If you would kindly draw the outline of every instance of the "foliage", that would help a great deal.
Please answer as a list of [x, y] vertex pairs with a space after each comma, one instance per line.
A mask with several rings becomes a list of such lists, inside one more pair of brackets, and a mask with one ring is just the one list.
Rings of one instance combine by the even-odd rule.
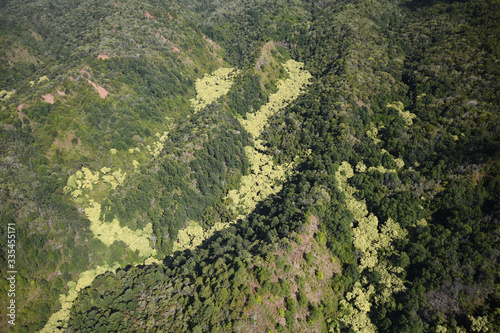
[[[1, 264], [5, 267], [6, 223], [17, 223], [18, 319], [13, 331], [39, 331], [58, 309], [71, 313], [68, 329], [96, 331], [240, 331], [368, 331], [401, 332], [498, 330], [499, 296], [498, 288], [499, 140], [499, 10], [498, 0], [473, 1], [241, 1], [58, 1], [57, 6], [41, 0], [0, 2], [0, 174]], [[269, 196], [256, 193], [244, 212], [231, 209], [241, 195], [254, 189], [253, 179], [290, 164]], [[221, 76], [225, 89], [193, 108], [201, 84], [206, 73], [236, 66], [230, 81], [228, 69]], [[133, 266], [154, 250], [165, 265]], [[94, 281], [76, 295], [77, 280], [92, 272]], [[280, 70], [289, 57], [304, 64]], [[240, 213], [240, 221], [223, 229], [217, 226], [235, 220]], [[103, 272], [116, 262], [122, 267], [114, 272]], [[98, 95], [97, 85], [110, 93]], [[65, 301], [76, 298], [73, 308]], [[242, 184], [247, 191], [235, 192]], [[121, 239], [126, 233], [133, 241]]]

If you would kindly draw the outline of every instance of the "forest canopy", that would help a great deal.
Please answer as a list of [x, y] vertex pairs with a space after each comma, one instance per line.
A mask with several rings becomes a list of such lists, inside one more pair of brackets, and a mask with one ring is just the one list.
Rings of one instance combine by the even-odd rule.
[[[0, 1], [0, 266], [5, 273], [15, 252], [16, 296], [1, 292], [2, 305], [16, 300], [15, 325], [9, 325], [6, 306], [0, 307], [2, 326], [9, 332], [115, 331], [354, 332], [494, 332], [500, 330], [500, 276], [498, 240], [500, 236], [500, 102], [499, 0], [445, 1], [374, 1], [166, 0], [97, 1], [61, 0], [55, 4], [44, 0], [18, 1]], [[7, 292], [11, 284], [3, 277], [0, 287]]]

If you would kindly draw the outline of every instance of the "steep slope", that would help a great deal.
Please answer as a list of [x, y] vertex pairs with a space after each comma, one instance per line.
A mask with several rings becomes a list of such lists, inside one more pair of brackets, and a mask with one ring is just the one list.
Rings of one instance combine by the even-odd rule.
[[[140, 263], [155, 250], [168, 251], [168, 246], [154, 240], [151, 220], [129, 224], [127, 219], [112, 219], [110, 211], [105, 224], [94, 207], [123, 186], [135, 186], [134, 178], [140, 178], [144, 168], [156, 168], [160, 152], [166, 143], [165, 132], [171, 130], [178, 120], [185, 119], [192, 111], [189, 100], [194, 94], [193, 81], [208, 69], [220, 67], [224, 63], [217, 53], [220, 48], [200, 33], [195, 32], [185, 21], [174, 16], [179, 7], [155, 9], [157, 5], [139, 2], [113, 3], [65, 1], [56, 6], [38, 1], [27, 4], [9, 3], [2, 16], [2, 89], [10, 93], [2, 96], [2, 167], [1, 180], [2, 242], [2, 260], [6, 260], [7, 222], [16, 223], [17, 305], [17, 326], [32, 331], [42, 328], [48, 318], [60, 305], [60, 295], [69, 294], [83, 272], [99, 270], [103, 267]], [[230, 141], [231, 150], [236, 149], [235, 155], [227, 156], [230, 177], [237, 177], [245, 165], [243, 151]], [[203, 215], [204, 203], [199, 201], [199, 216]], [[208, 194], [216, 197], [220, 195], [215, 191]], [[237, 138], [245, 142], [244, 133]], [[173, 233], [182, 226], [174, 226]]]
[[[0, 198], [2, 268], [6, 266], [8, 224], [16, 224], [16, 324], [10, 331], [32, 331], [66, 327], [71, 331], [317, 331], [396, 332], [495, 331], [499, 329], [498, 246], [499, 220], [499, 60], [498, 37], [499, 1], [203, 1], [151, 1], [80, 1], [1, 3], [0, 69]], [[283, 64], [292, 57], [313, 76], [307, 89], [295, 99], [275, 101], [289, 76]], [[65, 316], [44, 326], [65, 300]], [[262, 172], [279, 175], [279, 182], [263, 176]], [[91, 277], [75, 291], [80, 278]], [[286, 173], [274, 172], [287, 164]]]

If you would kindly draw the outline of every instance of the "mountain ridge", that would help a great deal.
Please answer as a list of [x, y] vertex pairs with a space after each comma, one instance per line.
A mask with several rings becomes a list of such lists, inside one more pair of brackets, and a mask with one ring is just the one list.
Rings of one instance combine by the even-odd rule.
[[[80, 2], [67, 0], [59, 3], [2, 1], [0, 19], [0, 123], [0, 200], [2, 268], [7, 266], [7, 223], [16, 223], [17, 321], [10, 331], [38, 331], [60, 307], [59, 297], [82, 272], [104, 265], [123, 267], [114, 273], [105, 273], [78, 294], [68, 323], [69, 331], [149, 330], [232, 331], [379, 331], [396, 332], [495, 331], [499, 326], [498, 260], [499, 118], [498, 1], [237, 1], [167, 1]], [[174, 252], [174, 243], [194, 222], [202, 230], [238, 218], [229, 196], [253, 170], [247, 146], [268, 158], [270, 166], [294, 163], [286, 178], [278, 182], [281, 190], [259, 201], [239, 222], [213, 234], [195, 249]], [[302, 62], [313, 77], [306, 91], [287, 106], [270, 115], [256, 138], [240, 122], [249, 122], [278, 89], [278, 82], [287, 76], [281, 65], [290, 59]], [[92, 233], [92, 222], [83, 214], [93, 198], [101, 206], [97, 219], [105, 226], [139, 231], [150, 224], [149, 245], [165, 265], [140, 266], [146, 257], [125, 242], [105, 243]], [[199, 108], [193, 107], [198, 79], [223, 67], [238, 69], [226, 94]]]

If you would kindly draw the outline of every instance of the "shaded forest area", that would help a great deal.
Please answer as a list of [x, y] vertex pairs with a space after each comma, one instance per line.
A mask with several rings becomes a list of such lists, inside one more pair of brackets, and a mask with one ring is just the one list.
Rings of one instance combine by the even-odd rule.
[[[71, 312], [69, 331], [245, 331], [280, 332], [322, 331], [441, 332], [451, 331], [492, 332], [500, 329], [499, 252], [500, 180], [499, 147], [499, 46], [500, 2], [492, 1], [203, 1], [177, 1], [122, 4], [66, 1], [50, 11], [42, 0], [16, 6], [9, 1], [0, 4], [13, 10], [2, 16], [1, 50], [25, 49], [33, 56], [11, 65], [16, 52], [0, 52], [0, 88], [17, 92], [1, 102], [0, 210], [3, 236], [8, 222], [15, 221], [18, 226], [20, 293], [33, 298], [21, 307], [19, 332], [38, 330], [58, 307], [58, 295], [67, 290], [66, 283], [77, 278], [80, 268], [118, 259], [123, 264], [140, 261], [137, 255], [118, 246], [108, 250], [88, 229], [89, 221], [63, 193], [69, 174], [83, 166], [98, 168], [109, 158], [103, 152], [113, 148], [121, 152], [147, 142], [168, 116], [174, 124], [157, 160], [142, 164], [140, 174], [110, 193], [103, 203], [103, 221], [115, 219], [134, 230], [152, 222], [161, 265], [131, 266], [101, 275], [79, 295]], [[193, 219], [206, 229], [216, 222], [235, 219], [223, 200], [228, 190], [238, 187], [239, 178], [249, 170], [243, 147], [253, 142], [237, 120], [263, 105], [282, 72], [269, 66], [256, 70], [264, 44], [272, 40], [279, 44], [281, 55], [301, 61], [314, 78], [307, 91], [282, 111], [271, 117], [261, 137], [265, 150], [278, 164], [296, 162], [280, 192], [262, 201], [248, 217], [215, 234], [198, 248], [171, 255], [177, 232]], [[242, 69], [228, 95], [195, 114], [189, 104], [195, 79], [224, 64]], [[57, 97], [54, 105], [38, 101], [40, 94], [64, 88], [67, 97]], [[72, 149], [54, 149], [54, 142], [74, 132]], [[105, 86], [112, 95], [102, 100], [86, 80]], [[29, 104], [20, 118], [16, 109], [21, 102]], [[116, 55], [105, 61], [95, 59], [98, 54]], [[49, 42], [38, 42], [28, 27]], [[266, 68], [275, 77], [264, 80]], [[24, 27], [15, 21], [24, 16]], [[376, 221], [369, 230], [365, 221]], [[38, 82], [46, 74], [51, 80]]]

